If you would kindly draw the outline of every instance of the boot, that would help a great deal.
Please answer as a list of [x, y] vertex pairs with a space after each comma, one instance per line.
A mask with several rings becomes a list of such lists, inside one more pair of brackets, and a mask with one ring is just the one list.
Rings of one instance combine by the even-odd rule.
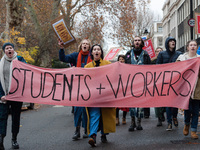
[[120, 125], [119, 118], [116, 118], [116, 126], [119, 126]]
[[13, 134], [12, 137], [12, 142], [11, 140], [12, 145], [12, 149], [19, 149], [19, 144], [17, 142], [17, 134]]
[[101, 137], [101, 142], [103, 143], [107, 143], [107, 139], [105, 134], [104, 133]]
[[189, 129], [190, 125], [184, 125], [183, 133], [186, 137], [189, 133]]
[[122, 118], [122, 124], [125, 125], [126, 123], [126, 118]]
[[83, 136], [83, 138], [88, 138], [87, 129], [85, 129]]
[[88, 142], [92, 147], [96, 147], [96, 135], [94, 133], [89, 140]]
[[162, 126], [162, 120], [163, 119], [159, 118], [158, 119], [157, 127]]
[[138, 118], [137, 121], [137, 125], [136, 129], [139, 130], [143, 130], [142, 126], [141, 125], [141, 118]]
[[3, 143], [4, 139], [4, 136], [0, 134], [0, 150], [5, 150]]
[[79, 137], [80, 139], [80, 127], [78, 127], [80, 126], [76, 127], [76, 130], [73, 137], [72, 138], [72, 139], [77, 140]]
[[129, 131], [134, 131], [134, 129], [136, 126], [135, 121], [135, 117], [132, 117], [131, 124], [129, 128]]
[[195, 133], [197, 132], [191, 131], [191, 138], [194, 139], [198, 139], [198, 135]]

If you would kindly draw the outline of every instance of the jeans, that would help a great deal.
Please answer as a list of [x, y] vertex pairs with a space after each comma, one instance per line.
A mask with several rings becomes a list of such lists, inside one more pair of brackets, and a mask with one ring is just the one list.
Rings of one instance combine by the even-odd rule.
[[188, 110], [184, 110], [184, 119], [185, 125], [190, 125], [191, 122], [191, 131], [192, 131], [196, 132], [197, 130], [198, 123], [199, 109], [199, 100], [194, 100], [190, 98], [189, 104], [189, 108]]
[[143, 108], [130, 108], [129, 111], [130, 111], [130, 115], [131, 117], [135, 117], [136, 116], [138, 118], [143, 118], [144, 114], [144, 112]]
[[168, 124], [172, 124], [172, 117], [175, 118], [177, 118], [178, 110], [178, 108], [168, 107], [166, 107], [167, 120]]
[[82, 126], [85, 130], [87, 127], [87, 116], [85, 107], [74, 107], [74, 121], [75, 127], [81, 126], [81, 122], [82, 122]]

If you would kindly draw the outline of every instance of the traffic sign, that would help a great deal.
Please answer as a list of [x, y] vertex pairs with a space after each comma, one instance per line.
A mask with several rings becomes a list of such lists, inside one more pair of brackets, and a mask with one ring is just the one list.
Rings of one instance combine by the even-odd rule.
[[192, 18], [188, 20], [188, 24], [190, 27], [194, 27], [195, 25], [195, 20], [196, 19]]

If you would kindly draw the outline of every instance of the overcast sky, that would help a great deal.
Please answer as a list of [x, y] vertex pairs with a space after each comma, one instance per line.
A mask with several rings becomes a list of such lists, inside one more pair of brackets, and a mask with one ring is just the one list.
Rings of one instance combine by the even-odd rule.
[[150, 8], [154, 11], [155, 14], [160, 14], [162, 18], [163, 15], [162, 8], [164, 4], [165, 0], [151, 0], [151, 4]]

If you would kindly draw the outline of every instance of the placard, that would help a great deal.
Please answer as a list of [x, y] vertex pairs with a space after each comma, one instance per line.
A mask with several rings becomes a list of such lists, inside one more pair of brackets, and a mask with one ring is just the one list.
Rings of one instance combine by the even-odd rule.
[[111, 47], [109, 51], [104, 58], [106, 60], [113, 60], [116, 56], [123, 48], [121, 47], [113, 47], [112, 49]]
[[143, 48], [143, 49], [147, 51], [151, 59], [155, 57], [155, 53], [151, 39], [146, 40], [144, 41], [145, 45]]
[[66, 47], [75, 42], [76, 41], [74, 37], [67, 27], [64, 20], [64, 16], [59, 16], [59, 17], [52, 21], [51, 23], [54, 31], [57, 37], [63, 42], [64, 46], [65, 47]]
[[195, 13], [195, 32], [196, 34], [200, 34], [200, 13]]

